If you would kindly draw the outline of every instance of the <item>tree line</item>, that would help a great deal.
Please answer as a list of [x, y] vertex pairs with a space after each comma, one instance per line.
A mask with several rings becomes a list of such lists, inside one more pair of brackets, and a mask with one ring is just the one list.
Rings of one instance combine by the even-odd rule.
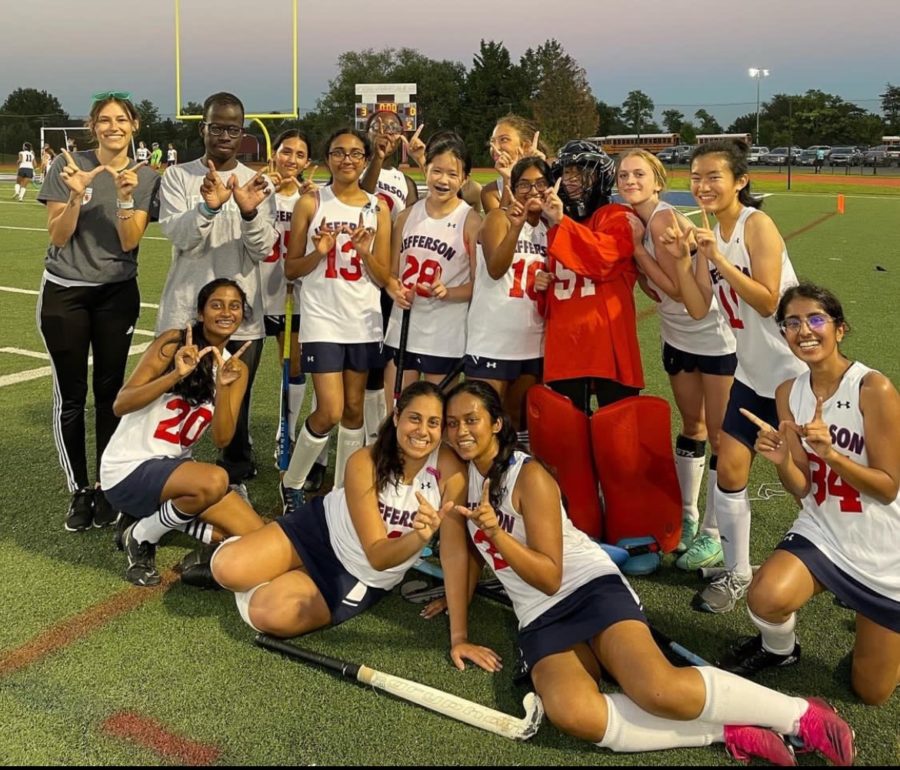
[[[324, 139], [333, 128], [353, 121], [356, 83], [416, 83], [419, 120], [427, 124], [426, 136], [436, 128], [453, 128], [467, 140], [475, 165], [490, 165], [487, 140], [498, 117], [511, 112], [533, 119], [539, 125], [543, 142], [553, 150], [572, 138], [611, 134], [677, 132], [684, 143], [692, 143], [697, 133], [755, 133], [757, 112], [746, 113], [725, 128], [706, 107], [687, 116], [677, 109], [664, 109], [657, 123], [654, 100], [640, 90], [631, 91], [619, 106], [608, 104], [593, 95], [585, 69], [553, 38], [533, 49], [526, 50], [516, 63], [502, 42], [482, 40], [469, 68], [457, 61], [435, 60], [412, 48], [348, 51], [337, 57], [337, 73], [312, 110], [301, 118], [270, 121], [266, 125], [273, 138], [281, 129], [297, 127], [307, 131], [315, 143]], [[884, 134], [900, 134], [900, 87], [888, 83], [881, 99], [881, 116], [836, 96], [813, 88], [799, 95], [777, 94], [760, 105], [759, 145], [878, 144]], [[25, 140], [36, 144], [41, 126], [83, 125], [83, 119], [71, 118], [54, 95], [32, 88], [18, 88], [0, 105], [0, 152], [15, 154]], [[150, 99], [137, 102], [142, 124], [136, 140], [174, 144], [183, 158], [193, 157], [203, 152], [196, 123], [162, 115]], [[192, 101], [182, 107], [182, 114], [201, 114], [201, 104]]]

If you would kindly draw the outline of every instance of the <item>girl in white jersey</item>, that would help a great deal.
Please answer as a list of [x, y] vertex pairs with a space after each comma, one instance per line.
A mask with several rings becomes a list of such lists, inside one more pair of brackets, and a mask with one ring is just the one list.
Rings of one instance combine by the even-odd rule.
[[367, 374], [372, 365], [378, 365], [383, 332], [379, 290], [389, 278], [391, 224], [387, 208], [378, 205], [376, 196], [362, 190], [359, 183], [366, 161], [372, 157], [368, 136], [354, 129], [335, 130], [326, 143], [327, 164], [333, 179], [314, 195], [301, 196], [292, 214], [292, 235], [285, 261], [285, 275], [288, 280], [302, 278], [300, 333], [303, 370], [312, 375], [317, 405], [299, 431], [289, 467], [283, 478], [282, 491], [286, 508], [302, 504], [302, 487], [332, 428], [339, 423], [334, 482], [341, 487], [347, 458], [364, 443], [363, 410]]
[[776, 391], [779, 422], [768, 423], [746, 410], [744, 415], [759, 428], [755, 450], [774, 464], [787, 491], [802, 501], [802, 509], [790, 531], [755, 575], [748, 595], [748, 610], [761, 634], [739, 641], [722, 660], [723, 667], [746, 676], [771, 666], [785, 666], [796, 661], [801, 651], [794, 632], [797, 610], [826, 589], [857, 614], [851, 678], [853, 689], [866, 704], [885, 704], [897, 686], [900, 673], [900, 496], [900, 396], [891, 381], [882, 374], [845, 357], [837, 346], [849, 329], [840, 302], [829, 290], [804, 282], [784, 293], [775, 316], [792, 351], [808, 368], [800, 375], [781, 384]]
[[34, 177], [35, 154], [30, 143], [24, 142], [21, 150], [18, 154], [17, 174], [14, 192], [14, 197], [20, 201], [24, 200], [26, 190]]
[[500, 394], [517, 430], [521, 430], [524, 423], [523, 405], [526, 390], [541, 379], [544, 348], [544, 315], [546, 308], [546, 291], [550, 284], [550, 275], [547, 271], [547, 225], [542, 217], [541, 195], [552, 186], [552, 171], [542, 158], [532, 156], [519, 160], [512, 169], [510, 183], [514, 198], [509, 207], [488, 212], [479, 234], [480, 246], [477, 262], [474, 292], [467, 319], [466, 359], [465, 372], [467, 379], [479, 379], [489, 383]]
[[[276, 218], [275, 228], [278, 235], [271, 254], [259, 264], [262, 301], [266, 336], [277, 338], [279, 371], [283, 360], [286, 303], [288, 293], [292, 294], [293, 308], [291, 323], [290, 364], [288, 409], [289, 441], [293, 444], [297, 421], [305, 397], [306, 379], [301, 367], [299, 337], [299, 287], [285, 279], [284, 262], [291, 236], [291, 220], [294, 208], [302, 193], [313, 192], [316, 185], [302, 176], [310, 161], [310, 149], [308, 137], [297, 129], [288, 129], [277, 136], [273, 144], [274, 154], [270, 164], [269, 176], [275, 187]], [[277, 461], [281, 427], [279, 422], [275, 454]]]
[[229, 491], [227, 471], [212, 463], [191, 461], [192, 448], [209, 426], [217, 447], [230, 443], [248, 380], [248, 369], [240, 357], [250, 342], [229, 357], [224, 346], [243, 321], [247, 299], [239, 284], [229, 279], [215, 279], [200, 290], [197, 301], [198, 321], [184, 330], [172, 329], [161, 334], [149, 347], [114, 402], [114, 412], [121, 420], [102, 457], [100, 479], [110, 505], [137, 520], [124, 531], [123, 543], [128, 562], [126, 578], [137, 586], [151, 586], [161, 582], [155, 563], [156, 546], [163, 535], [173, 529], [185, 529], [198, 518], [214, 526], [220, 534], [244, 534], [262, 526], [262, 520], [237, 493]]
[[[708, 313], [701, 319], [693, 319], [682, 302], [674, 258], [660, 241], [666, 229], [677, 222], [681, 228], [688, 229], [691, 223], [671, 205], [659, 199], [667, 183], [666, 170], [657, 157], [644, 150], [632, 150], [620, 157], [617, 169], [617, 189], [624, 202], [631, 205], [644, 227], [643, 241], [635, 250], [635, 259], [643, 275], [649, 295], [656, 300], [663, 346], [662, 357], [682, 424], [675, 446], [675, 464], [682, 495], [683, 517], [681, 541], [676, 550], [683, 554], [692, 543], [699, 526], [698, 497], [704, 470], [707, 437], [711, 448], [710, 469], [708, 484], [706, 524], [713, 508], [720, 430], [736, 365], [734, 337], [713, 296]], [[676, 565], [689, 571], [719, 563], [722, 553], [717, 550], [698, 561], [680, 558]], [[702, 256], [694, 255], [692, 271], [697, 280], [710, 287], [708, 264]]]
[[[561, 505], [559, 488], [548, 472], [526, 454], [515, 451], [516, 438], [495, 391], [483, 382], [464, 382], [447, 396], [447, 439], [462, 459], [469, 462], [468, 506], [458, 506], [447, 515], [442, 528], [441, 549], [450, 618], [451, 658], [460, 670], [467, 659], [492, 672], [500, 669], [500, 658], [491, 649], [470, 643], [467, 623], [469, 540], [493, 569], [509, 595], [519, 622], [518, 644], [549, 718], [560, 730], [614, 751], [631, 752], [724, 743], [731, 754], [742, 761], [757, 756], [779, 765], [795, 765], [793, 754], [777, 733], [800, 735], [808, 747], [820, 751], [836, 763], [847, 764], [853, 758], [852, 731], [824, 701], [786, 696], [710, 666], [673, 668], [654, 641], [635, 593], [603, 550], [569, 522]], [[601, 667], [615, 678], [623, 692], [607, 696], [598, 689]]]
[[471, 160], [463, 140], [455, 133], [443, 132], [427, 144], [426, 171], [427, 197], [402, 213], [395, 223], [392, 240], [392, 278], [389, 288], [394, 304], [385, 339], [385, 346], [390, 357], [386, 368], [385, 397], [387, 403], [392, 405], [403, 312], [410, 311], [403, 384], [417, 380], [422, 373], [428, 381], [439, 382], [452, 371], [465, 352], [468, 303], [471, 297], [475, 270], [475, 248], [481, 217], [457, 195], [471, 169]]
[[[750, 559], [750, 504], [747, 490], [756, 437], [754, 427], [738, 412], [745, 407], [771, 424], [776, 423], [775, 389], [781, 382], [800, 373], [804, 365], [793, 356], [773, 317], [783, 291], [798, 282], [784, 243], [773, 221], [758, 209], [761, 202], [750, 194], [746, 144], [729, 141], [719, 141], [701, 145], [694, 153], [691, 164], [691, 191], [701, 207], [702, 225], [693, 230], [699, 256], [710, 265], [711, 283], [698, 280], [694, 273], [688, 240], [679, 224], [668, 227], [661, 239], [676, 259], [676, 274], [683, 302], [694, 319], [701, 319], [710, 311], [713, 293], [736, 338], [737, 366], [720, 435], [712, 521], [709, 510], [703, 524], [704, 534], [696, 538], [684, 558], [694, 561], [721, 549], [726, 571], [693, 598], [693, 607], [705, 612], [729, 612], [747, 591], [752, 575]], [[717, 220], [715, 231], [709, 228], [707, 214], [714, 214]], [[717, 543], [716, 526], [722, 535]]]
[[296, 509], [258, 532], [222, 546], [213, 557], [211, 568], [216, 581], [233, 592], [242, 618], [253, 628], [280, 637], [298, 636], [330, 624], [335, 626], [371, 607], [401, 581], [439, 527], [447, 511], [465, 500], [465, 470], [453, 451], [441, 445], [443, 421], [443, 395], [434, 384], [419, 381], [403, 391], [391, 419], [383, 421], [375, 444], [358, 450], [348, 461], [345, 485]]

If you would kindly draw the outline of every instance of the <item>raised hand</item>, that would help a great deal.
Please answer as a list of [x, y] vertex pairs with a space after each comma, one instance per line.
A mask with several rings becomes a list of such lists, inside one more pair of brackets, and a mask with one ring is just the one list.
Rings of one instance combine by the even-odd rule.
[[323, 222], [312, 235], [311, 239], [316, 250], [322, 257], [326, 257], [336, 246], [337, 231], [330, 225]]
[[500, 525], [495, 511], [490, 502], [490, 479], [485, 479], [479, 504], [473, 511], [464, 506], [456, 506], [455, 510], [472, 522], [490, 538], [496, 536], [500, 530]]
[[643, 245], [643, 243], [645, 232], [645, 227], [641, 219], [636, 215], [632, 213], [627, 213], [627, 218], [632, 230], [633, 241], [636, 248]]
[[127, 168], [117, 173], [107, 167], [110, 172], [114, 177], [117, 191], [117, 197], [119, 201], [127, 201], [132, 200], [134, 190], [138, 185], [138, 177], [137, 170], [141, 167], [147, 165], [148, 161], [142, 161], [131, 168]]
[[405, 135], [401, 134], [401, 139], [407, 147], [407, 155], [414, 160], [417, 165], [424, 170], [425, 166], [425, 158], [426, 144], [419, 138], [425, 124], [421, 123], [417, 128], [411, 138], [407, 139]]
[[104, 171], [112, 171], [105, 165], [98, 166], [89, 171], [85, 171], [80, 168], [67, 150], [63, 149], [61, 151], [67, 161], [60, 172], [60, 177], [66, 186], [74, 193], [78, 196], [82, 196], [93, 179], [100, 173]]
[[242, 367], [238, 366], [238, 362], [243, 354], [249, 347], [252, 341], [248, 340], [243, 346], [226, 361], [216, 347], [212, 346], [212, 351], [217, 361], [216, 384], [217, 387], [226, 387], [234, 383], [241, 377]]
[[242, 214], [252, 214], [271, 192], [268, 182], [261, 169], [243, 185], [239, 185], [236, 175], [232, 174], [228, 181], [228, 185]]
[[693, 229], [694, 235], [697, 245], [698, 253], [709, 261], [715, 263], [725, 259], [718, 249], [716, 236], [710, 225], [706, 210], [700, 204], [701, 223], [701, 227]]
[[547, 271], [538, 268], [534, 275], [534, 289], [537, 291], [546, 291], [551, 285], [554, 280], [553, 274]]
[[313, 179], [318, 167], [316, 164], [307, 174], [307, 178], [302, 181], [298, 180], [299, 193], [302, 195], [317, 191], [319, 186]]
[[375, 139], [373, 149], [375, 155], [380, 161], [384, 161], [387, 156], [391, 153], [391, 147], [393, 143], [390, 136], [382, 134], [378, 134]]
[[218, 174], [212, 161], [207, 161], [208, 172], [201, 183], [200, 192], [201, 196], [208, 207], [213, 210], [218, 210], [232, 197], [232, 190], [223, 183]]
[[505, 150], [500, 150], [494, 165], [494, 168], [503, 179], [505, 184], [509, 184], [511, 176], [511, 171], [517, 159]]
[[772, 426], [745, 408], [739, 408], [740, 413], [760, 429], [759, 430], [754, 448], [760, 455], [776, 465], [784, 464], [790, 454], [789, 449], [788, 436], [789, 430], [799, 434], [798, 426], [790, 421], [782, 421], [777, 429]]
[[412, 528], [423, 544], [428, 543], [439, 529], [444, 517], [453, 507], [452, 501], [446, 503], [437, 511], [421, 493], [417, 491], [416, 496], [419, 506], [412, 523]]
[[270, 158], [267, 163], [264, 173], [265, 177], [270, 181], [273, 187], [276, 192], [280, 191], [287, 183], [291, 181], [289, 178], [283, 178], [281, 174], [277, 171], [274, 158]]
[[201, 359], [206, 355], [210, 353], [214, 348], [209, 346], [201, 350], [192, 342], [192, 328], [189, 324], [186, 329], [185, 340], [184, 344], [176, 352], [174, 358], [175, 370], [180, 381], [191, 374], [199, 364]]
[[659, 239], [664, 245], [669, 254], [676, 259], [691, 259], [690, 246], [690, 230], [686, 231], [681, 228], [676, 217], [670, 226], [666, 227]]
[[526, 205], [515, 198], [506, 211], [507, 216], [512, 227], [520, 230], [524, 225], [527, 215]]
[[542, 193], [542, 207], [543, 213], [551, 226], [559, 224], [563, 217], [564, 212], [562, 200], [559, 196], [559, 190], [562, 180], [560, 177], [553, 186], [549, 188]]
[[375, 229], [364, 225], [364, 216], [361, 211], [357, 227], [351, 231], [349, 231], [350, 239], [354, 249], [358, 255], [369, 255], [375, 236]]
[[537, 157], [546, 160], [546, 155], [539, 149], [539, 141], [540, 131], [536, 131], [531, 142], [524, 152], [523, 157]]
[[802, 435], [808, 445], [818, 456], [827, 461], [832, 455], [834, 451], [829, 427], [822, 417], [823, 401], [822, 397], [817, 397], [815, 410], [813, 419], [801, 427]]

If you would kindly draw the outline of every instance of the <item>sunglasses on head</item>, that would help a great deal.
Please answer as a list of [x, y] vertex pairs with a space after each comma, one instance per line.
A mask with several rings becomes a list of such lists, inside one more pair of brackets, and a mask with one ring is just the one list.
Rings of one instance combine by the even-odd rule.
[[93, 94], [92, 98], [94, 102], [112, 98], [130, 100], [132, 95], [131, 92], [125, 91], [101, 91]]

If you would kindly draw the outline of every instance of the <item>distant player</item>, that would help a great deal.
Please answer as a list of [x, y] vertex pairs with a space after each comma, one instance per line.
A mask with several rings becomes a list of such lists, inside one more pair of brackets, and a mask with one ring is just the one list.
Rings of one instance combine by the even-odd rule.
[[840, 302], [829, 290], [805, 282], [785, 291], [775, 317], [793, 354], [808, 367], [800, 375], [781, 384], [776, 392], [778, 422], [769, 423], [744, 410], [745, 418], [759, 428], [754, 450], [774, 464], [787, 492], [803, 501], [801, 512], [788, 533], [753, 578], [747, 599], [750, 617], [761, 633], [742, 640], [722, 659], [721, 667], [748, 677], [768, 667], [781, 667], [795, 662], [801, 654], [794, 630], [797, 610], [826, 589], [857, 613], [851, 675], [853, 689], [866, 704], [883, 705], [896, 689], [900, 672], [900, 496], [900, 395], [887, 377], [859, 362], [848, 360], [838, 346], [849, 330]]
[[474, 280], [476, 241], [482, 218], [457, 195], [471, 169], [471, 160], [465, 144], [458, 135], [447, 132], [431, 139], [426, 152], [426, 171], [427, 197], [402, 213], [395, 222], [392, 243], [392, 272], [391, 293], [395, 300], [385, 339], [390, 358], [385, 371], [385, 399], [392, 406], [403, 311], [410, 308], [410, 318], [404, 370], [404, 385], [414, 381], [422, 375], [431, 382], [440, 382], [465, 354], [466, 318]]
[[138, 146], [136, 150], [136, 160], [139, 162], [145, 162], [149, 163], [150, 157], [150, 150], [146, 146], [145, 141], [140, 141]]
[[398, 585], [440, 526], [444, 513], [465, 500], [465, 478], [462, 465], [451, 449], [442, 446], [443, 396], [434, 384], [419, 381], [405, 390], [399, 399], [392, 420], [383, 421], [375, 444], [356, 450], [347, 463], [345, 484], [306, 503], [259, 531], [223, 545], [215, 554], [211, 564], [214, 580], [233, 592], [241, 618], [254, 629], [280, 637], [293, 637], [330, 625], [337, 625], [369, 609]]
[[152, 145], [152, 150], [150, 154], [149, 161], [151, 168], [157, 171], [160, 170], [162, 155], [162, 151], [158, 143], [154, 142]]
[[34, 177], [35, 154], [30, 143], [26, 142], [22, 145], [22, 150], [18, 153], [17, 174], [13, 197], [20, 201], [24, 200], [27, 187], [32, 181]]
[[114, 410], [121, 420], [103, 455], [100, 473], [101, 483], [112, 506], [139, 520], [124, 530], [123, 545], [128, 561], [125, 579], [138, 586], [154, 586], [161, 581], [155, 565], [156, 546], [163, 535], [174, 529], [187, 529], [198, 517], [225, 535], [244, 534], [262, 526], [262, 520], [237, 493], [229, 491], [228, 472], [213, 464], [191, 460], [192, 448], [208, 427], [218, 447], [229, 444], [248, 381], [248, 368], [239, 358], [250, 342], [230, 356], [224, 346], [241, 324], [247, 304], [246, 296], [235, 280], [217, 279], [201, 288], [197, 300], [198, 319], [184, 330], [165, 330], [149, 347], [116, 398]]
[[177, 164], [178, 156], [177, 151], [172, 143], [169, 143], [166, 153], [166, 168], [173, 166]]
[[[720, 310], [729, 323], [736, 338], [737, 366], [720, 435], [714, 506], [715, 523], [705, 518], [703, 531], [682, 558], [692, 558], [690, 550], [703, 548], [709, 555], [715, 554], [717, 537], [709, 534], [717, 524], [726, 571], [693, 597], [694, 608], [714, 613], [729, 612], [746, 592], [752, 576], [750, 557], [750, 504], [747, 490], [757, 430], [739, 411], [743, 407], [770, 424], [778, 423], [774, 389], [782, 382], [802, 372], [803, 364], [793, 356], [774, 318], [781, 293], [798, 282], [783, 240], [771, 218], [758, 210], [762, 202], [751, 195], [746, 145], [730, 141], [718, 141], [698, 146], [691, 160], [691, 191], [701, 208], [703, 224], [693, 230], [699, 256], [709, 264], [711, 283], [695, 275], [689, 249], [679, 225], [667, 228], [661, 239], [676, 259], [677, 275], [684, 304], [694, 319], [708, 315], [714, 293]], [[706, 214], [714, 214], [718, 221], [714, 230], [709, 227]]]

